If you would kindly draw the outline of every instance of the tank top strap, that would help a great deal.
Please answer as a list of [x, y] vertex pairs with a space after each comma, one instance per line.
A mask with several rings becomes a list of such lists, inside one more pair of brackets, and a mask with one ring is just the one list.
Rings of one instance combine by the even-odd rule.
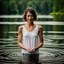
[[26, 32], [26, 30], [25, 25], [21, 26], [23, 27], [23, 31]]
[[39, 32], [38, 31], [38, 25], [36, 23], [35, 31]]

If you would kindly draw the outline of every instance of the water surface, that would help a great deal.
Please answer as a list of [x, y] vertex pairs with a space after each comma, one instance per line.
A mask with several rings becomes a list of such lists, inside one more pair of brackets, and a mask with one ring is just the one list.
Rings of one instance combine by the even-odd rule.
[[[39, 63], [44, 64], [64, 64], [64, 34], [62, 30], [61, 33], [58, 31], [57, 32], [53, 31], [52, 32], [48, 31], [47, 34], [43, 34], [44, 40], [44, 44], [39, 50], [40, 54], [39, 55]], [[7, 28], [8, 29], [4, 29], [3, 34], [5, 35], [1, 38], [0, 39], [0, 64], [18, 64], [18, 62], [22, 59], [20, 59], [22, 55], [21, 54], [21, 49], [18, 45], [18, 41], [17, 43], [18, 38], [17, 34], [18, 32], [17, 31], [18, 27], [16, 26], [11, 29], [10, 26], [11, 25], [5, 25], [4, 24], [4, 28], [6, 26]], [[15, 32], [14, 30], [15, 28]]]

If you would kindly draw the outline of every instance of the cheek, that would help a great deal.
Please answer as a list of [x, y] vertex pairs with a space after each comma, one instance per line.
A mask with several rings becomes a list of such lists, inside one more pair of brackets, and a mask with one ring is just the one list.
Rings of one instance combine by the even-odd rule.
[[27, 15], [26, 17], [26, 21], [28, 19]]

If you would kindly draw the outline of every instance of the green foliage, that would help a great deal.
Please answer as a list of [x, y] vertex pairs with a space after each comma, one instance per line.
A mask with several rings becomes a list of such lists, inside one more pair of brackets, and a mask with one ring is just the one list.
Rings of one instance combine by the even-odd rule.
[[17, 6], [15, 1], [13, 0], [11, 0], [9, 3], [10, 14], [17, 14], [18, 12]]
[[54, 21], [64, 21], [64, 1], [62, 0], [54, 0], [54, 4], [53, 9], [54, 12], [53, 12], [50, 14], [54, 16]]
[[54, 19], [52, 20], [57, 21], [64, 21], [64, 13], [62, 12], [54, 12], [50, 14], [54, 16]]
[[[53, 12], [50, 14], [53, 15], [54, 19], [53, 20], [57, 22], [64, 22], [64, 0], [54, 0]], [[64, 31], [64, 26], [62, 25], [63, 26], [59, 25], [61, 26], [55, 26], [52, 28], [56, 31]]]
[[33, 2], [29, 1], [27, 4], [27, 7], [30, 7], [35, 8], [35, 4], [34, 6]]
[[54, 0], [54, 2], [53, 11], [56, 12], [61, 11], [59, 10], [64, 9], [64, 0]]
[[19, 14], [19, 15], [23, 14], [24, 10], [28, 7], [32, 7], [36, 10], [38, 14], [48, 14], [53, 11], [52, 6], [53, 6], [52, 2], [54, 1], [52, 0], [36, 0], [38, 1], [34, 0], [29, 1], [31, 0], [1, 0], [0, 3], [2, 3], [1, 7], [2, 5], [3, 7], [2, 11], [3, 9], [3, 14], [6, 15], [14, 15]]

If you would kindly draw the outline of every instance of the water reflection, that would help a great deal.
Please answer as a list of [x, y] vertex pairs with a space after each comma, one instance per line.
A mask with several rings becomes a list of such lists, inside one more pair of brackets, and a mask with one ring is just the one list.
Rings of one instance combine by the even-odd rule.
[[[14, 37], [10, 36], [7, 38], [0, 38], [0, 64], [21, 64], [21, 62], [25, 64], [28, 63], [28, 64], [31, 63], [36, 64], [34, 62], [36, 62], [37, 63], [38, 60], [38, 64], [39, 63], [44, 64], [63, 64], [64, 62], [64, 40], [63, 37], [64, 39], [64, 35], [44, 35], [44, 46], [41, 48], [40, 48], [39, 52], [41, 53], [38, 55], [21, 55], [21, 49], [18, 45], [17, 40], [17, 36], [13, 38]], [[59, 44], [58, 42], [61, 38], [63, 41], [62, 40]], [[25, 59], [22, 59], [23, 58]]]
[[19, 64], [42, 64], [40, 63], [39, 62], [39, 55], [37, 54], [22, 54], [21, 59], [18, 63]]

